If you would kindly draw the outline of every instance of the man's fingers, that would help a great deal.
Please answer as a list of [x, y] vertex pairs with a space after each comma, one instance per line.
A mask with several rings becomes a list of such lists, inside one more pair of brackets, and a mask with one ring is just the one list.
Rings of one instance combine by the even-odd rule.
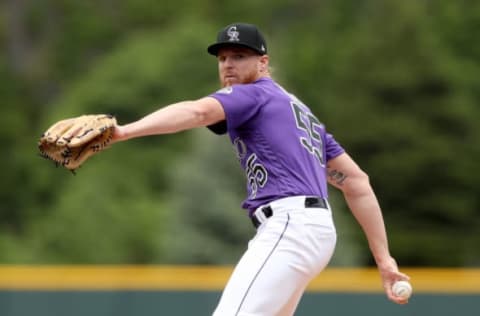
[[408, 298], [402, 298], [404, 297], [395, 296], [393, 293], [390, 297], [389, 295], [389, 299], [394, 302], [401, 305], [409, 303], [408, 302]]

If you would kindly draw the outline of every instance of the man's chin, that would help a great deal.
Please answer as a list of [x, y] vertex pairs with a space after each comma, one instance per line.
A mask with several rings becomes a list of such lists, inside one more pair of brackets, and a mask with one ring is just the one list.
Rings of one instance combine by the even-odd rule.
[[223, 81], [223, 87], [231, 86], [235, 84], [239, 84], [240, 82], [236, 79], [227, 79]]

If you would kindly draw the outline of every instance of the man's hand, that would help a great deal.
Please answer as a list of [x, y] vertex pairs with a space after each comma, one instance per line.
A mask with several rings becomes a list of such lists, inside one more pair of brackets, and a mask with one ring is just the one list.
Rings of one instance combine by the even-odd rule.
[[62, 166], [74, 172], [78, 168], [90, 157], [100, 151], [106, 148], [110, 145], [117, 123], [115, 118], [111, 115], [100, 114], [98, 115], [85, 115], [60, 121], [54, 124], [43, 134], [38, 143], [41, 156], [50, 160], [54, 161], [56, 165]]
[[392, 288], [393, 284], [397, 281], [403, 280], [407, 281], [411, 280], [409, 276], [405, 274], [400, 272], [396, 263], [394, 259], [390, 257], [380, 263], [376, 263], [379, 270], [384, 288], [387, 296], [390, 300], [398, 304], [404, 304], [408, 303], [408, 298], [404, 298], [394, 295]]

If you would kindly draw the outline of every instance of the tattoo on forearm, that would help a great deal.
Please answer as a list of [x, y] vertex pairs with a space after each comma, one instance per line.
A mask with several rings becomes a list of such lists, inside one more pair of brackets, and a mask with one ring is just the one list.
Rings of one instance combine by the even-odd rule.
[[347, 177], [347, 175], [337, 170], [329, 170], [328, 173], [329, 178], [338, 185], [342, 186], [344, 182]]

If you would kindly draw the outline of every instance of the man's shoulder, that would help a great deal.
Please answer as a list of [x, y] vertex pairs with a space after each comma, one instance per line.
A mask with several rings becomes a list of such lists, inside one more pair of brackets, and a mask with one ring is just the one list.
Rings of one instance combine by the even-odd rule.
[[272, 78], [268, 77], [262, 77], [256, 80], [257, 81], [252, 82], [252, 85], [276, 85], [275, 81]]
[[273, 82], [274, 81], [267, 79], [269, 78], [262, 78], [250, 83], [248, 83], [236, 84], [222, 88], [213, 93], [216, 94], [222, 94], [227, 95], [235, 93], [233, 92], [237, 92], [241, 91], [244, 92], [253, 91], [272, 84]]

